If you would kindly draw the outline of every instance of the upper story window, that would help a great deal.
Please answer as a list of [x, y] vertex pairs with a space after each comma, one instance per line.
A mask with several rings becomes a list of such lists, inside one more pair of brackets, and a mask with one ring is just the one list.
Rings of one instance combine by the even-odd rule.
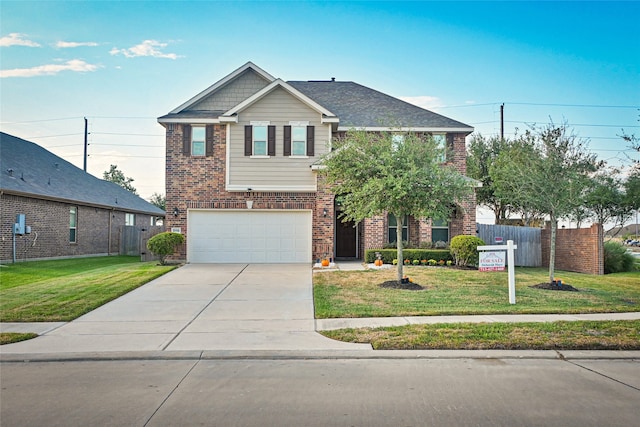
[[283, 152], [284, 156], [296, 156], [307, 157], [314, 156], [315, 128], [314, 126], [310, 126], [308, 121], [291, 121], [288, 125], [284, 126], [284, 147]]
[[131, 213], [125, 213], [125, 226], [135, 226], [135, 214]]
[[196, 156], [204, 156], [205, 154], [206, 128], [203, 126], [193, 126], [191, 134], [191, 155]]
[[193, 125], [185, 124], [183, 127], [183, 154], [187, 156], [213, 156], [213, 149], [214, 129], [213, 125]]
[[275, 156], [275, 126], [270, 125], [269, 122], [251, 122], [251, 125], [245, 126], [245, 156], [265, 157], [270, 156]]
[[306, 127], [294, 126], [292, 129], [292, 156], [306, 156], [306, 147], [307, 143], [306, 132]]
[[75, 207], [70, 207], [69, 228], [69, 242], [72, 243], [76, 243], [77, 241], [77, 207], [73, 206]]
[[438, 154], [438, 158], [441, 163], [442, 163], [446, 162], [447, 158], [446, 153], [446, 135], [444, 134], [433, 134], [432, 136], [433, 138], [436, 143]]
[[267, 154], [267, 126], [253, 126], [253, 150], [252, 154], [259, 156], [261, 155], [266, 156]]

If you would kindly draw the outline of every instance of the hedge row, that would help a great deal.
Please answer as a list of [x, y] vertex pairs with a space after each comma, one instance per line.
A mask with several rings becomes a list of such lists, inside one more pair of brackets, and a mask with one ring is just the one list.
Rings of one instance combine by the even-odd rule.
[[[426, 260], [433, 259], [437, 261], [444, 260], [444, 261], [453, 260], [449, 250], [429, 249], [403, 249], [403, 258], [411, 260]], [[376, 258], [376, 253], [380, 253], [382, 261], [386, 264], [392, 264], [393, 260], [397, 258], [397, 249], [371, 249], [365, 251], [365, 263], [373, 263], [377, 257]]]

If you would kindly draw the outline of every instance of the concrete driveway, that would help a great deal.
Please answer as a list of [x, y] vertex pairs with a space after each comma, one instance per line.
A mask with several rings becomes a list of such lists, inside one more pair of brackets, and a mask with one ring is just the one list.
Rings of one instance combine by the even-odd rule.
[[187, 264], [75, 320], [32, 340], [3, 346], [0, 350], [3, 354], [112, 352], [135, 351], [264, 350], [371, 350], [370, 345], [343, 343], [326, 338], [315, 332], [315, 325], [312, 292], [312, 273], [310, 265], [296, 264]]

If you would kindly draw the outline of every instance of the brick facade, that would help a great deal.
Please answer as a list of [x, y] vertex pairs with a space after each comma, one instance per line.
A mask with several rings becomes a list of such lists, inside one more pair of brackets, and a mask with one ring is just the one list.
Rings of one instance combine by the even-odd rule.
[[[213, 151], [211, 155], [197, 157], [183, 154], [183, 133], [185, 124], [165, 123], [166, 131], [166, 215], [165, 224], [168, 230], [176, 226], [188, 238], [187, 213], [189, 209], [248, 209], [246, 201], [252, 201], [252, 210], [279, 209], [308, 210], [312, 211], [312, 261], [327, 256], [333, 259], [335, 252], [335, 213], [334, 195], [326, 189], [320, 177], [315, 192], [226, 192], [227, 125], [213, 124]], [[366, 249], [381, 248], [388, 240], [387, 216], [367, 218], [358, 228], [358, 252], [361, 258]], [[475, 194], [457, 204], [457, 214], [452, 220], [450, 227], [450, 237], [460, 234], [475, 234]], [[411, 245], [419, 246], [421, 242], [431, 241], [431, 224], [429, 220], [410, 218], [409, 237]], [[466, 173], [465, 134], [452, 135], [453, 153], [449, 158], [461, 173]], [[172, 256], [173, 260], [187, 260], [186, 243]], [[334, 133], [333, 137], [340, 137], [341, 133]], [[179, 214], [173, 215], [176, 207]]]
[[[1, 262], [10, 262], [13, 258], [13, 244], [12, 227], [18, 214], [26, 214], [26, 225], [31, 226], [32, 234], [16, 237], [16, 260], [30, 260], [50, 258], [60, 258], [99, 255], [118, 254], [120, 243], [120, 228], [125, 224], [125, 212], [121, 211], [14, 195], [4, 193], [0, 197], [2, 208], [0, 214], [1, 223], [0, 258]], [[73, 205], [77, 207], [77, 243], [69, 243], [69, 230], [70, 209]], [[151, 222], [151, 215], [136, 214], [136, 223], [148, 226]]]
[[[558, 229], [556, 237], [556, 254], [555, 269], [597, 275], [604, 275], [604, 258], [603, 229], [601, 224], [593, 224], [590, 228], [570, 229]], [[550, 255], [550, 244], [551, 230], [547, 223], [547, 227], [543, 229], [541, 234], [542, 254], [542, 265], [548, 268]]]

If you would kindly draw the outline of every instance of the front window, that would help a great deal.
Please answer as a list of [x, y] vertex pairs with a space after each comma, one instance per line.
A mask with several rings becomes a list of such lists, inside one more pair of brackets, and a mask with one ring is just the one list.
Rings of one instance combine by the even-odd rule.
[[[390, 243], [397, 242], [397, 235], [398, 235], [397, 231], [398, 227], [395, 215], [389, 214], [388, 217], [388, 242]], [[402, 241], [408, 241], [408, 221], [409, 217], [405, 216], [403, 220], [402, 233]]]
[[77, 241], [77, 207], [70, 207], [69, 228], [69, 242], [72, 243], [76, 243]]
[[307, 153], [307, 127], [293, 126], [292, 129], [292, 156], [305, 156]]
[[135, 214], [131, 213], [125, 213], [125, 226], [134, 226], [135, 224]]
[[448, 242], [449, 240], [449, 222], [446, 220], [432, 220], [432, 242], [439, 242], [437, 241]]
[[205, 156], [205, 148], [206, 128], [203, 126], [193, 126], [192, 131], [191, 152], [193, 156]]

